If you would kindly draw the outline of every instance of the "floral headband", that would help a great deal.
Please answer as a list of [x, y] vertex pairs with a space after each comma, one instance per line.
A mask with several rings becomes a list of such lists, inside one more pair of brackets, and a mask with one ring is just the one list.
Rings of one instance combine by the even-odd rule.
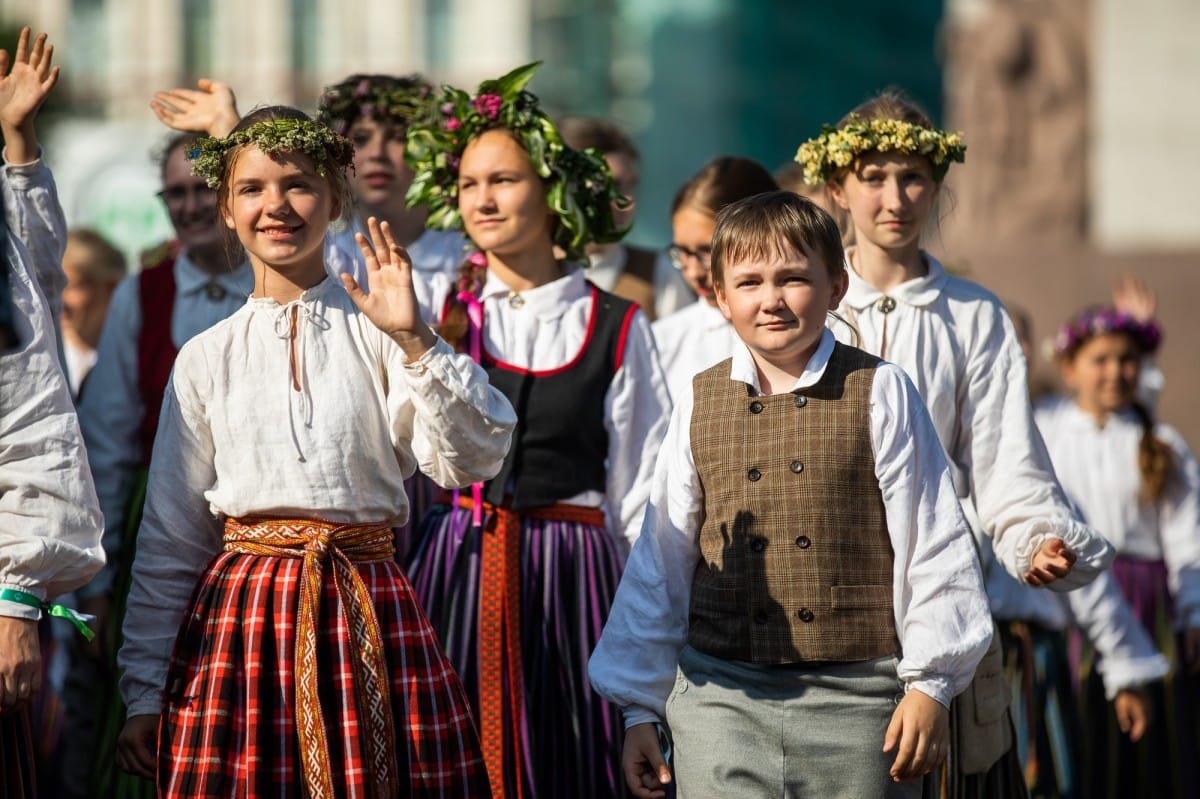
[[433, 88], [420, 75], [415, 74], [397, 78], [386, 76], [354, 76], [341, 83], [326, 88], [318, 103], [318, 122], [326, 125], [339, 134], [346, 135], [351, 125], [360, 118], [385, 120], [405, 126], [426, 115], [426, 106], [433, 94]]
[[961, 133], [927, 128], [897, 119], [865, 119], [852, 115], [842, 127], [823, 126], [821, 135], [800, 145], [794, 160], [803, 166], [805, 183], [812, 186], [824, 185], [838, 170], [851, 166], [860, 155], [869, 152], [897, 152], [928, 157], [932, 163], [934, 180], [942, 181], [951, 162], [963, 163], [966, 147]]
[[1108, 307], [1098, 307], [1085, 310], [1061, 327], [1054, 341], [1054, 351], [1060, 357], [1070, 357], [1088, 340], [1098, 335], [1122, 333], [1130, 335], [1146, 355], [1154, 354], [1162, 341], [1161, 328], [1152, 320], [1141, 322], [1124, 312]]
[[203, 177], [210, 188], [219, 188], [224, 177], [227, 153], [236, 147], [247, 144], [254, 144], [266, 155], [282, 152], [301, 152], [312, 160], [318, 174], [325, 176], [331, 171], [337, 172], [345, 169], [351, 162], [354, 148], [349, 141], [325, 125], [306, 119], [266, 119], [237, 131], [224, 138], [204, 137], [197, 140], [187, 154], [191, 164], [192, 174]]
[[424, 205], [430, 210], [426, 225], [433, 229], [464, 229], [458, 206], [458, 172], [462, 153], [471, 140], [490, 129], [507, 129], [523, 144], [537, 174], [549, 184], [547, 202], [557, 218], [553, 234], [554, 243], [571, 259], [582, 259], [587, 244], [618, 242], [628, 230], [615, 225], [612, 210], [629, 204], [617, 189], [605, 159], [596, 150], [573, 150], [564, 143], [554, 122], [540, 108], [536, 97], [524, 89], [540, 65], [538, 61], [518, 68], [497, 79], [481, 83], [475, 95], [446, 85], [429, 106], [431, 112], [423, 123], [409, 126], [405, 158], [416, 174], [406, 197], [409, 206]]

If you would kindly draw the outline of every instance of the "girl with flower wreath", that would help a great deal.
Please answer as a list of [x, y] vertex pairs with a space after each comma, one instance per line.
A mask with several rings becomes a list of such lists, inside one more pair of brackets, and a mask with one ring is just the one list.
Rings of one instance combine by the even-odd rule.
[[[851, 324], [836, 326], [838, 337], [903, 367], [928, 406], [951, 465], [957, 492], [977, 533], [989, 537], [998, 564], [1023, 583], [1065, 591], [1089, 581], [1112, 559], [1112, 549], [1102, 536], [1077, 519], [1057, 482], [1034, 423], [1026, 386], [1026, 366], [1013, 326], [998, 299], [984, 288], [948, 273], [939, 261], [921, 248], [921, 234], [933, 215], [942, 182], [951, 163], [963, 161], [965, 146], [959, 134], [937, 129], [919, 107], [890, 91], [859, 105], [838, 124], [800, 146], [796, 158], [811, 185], [823, 184], [854, 227], [854, 245], [846, 249], [850, 287], [838, 311]], [[926, 780], [927, 794], [952, 797], [1007, 797], [1027, 795], [1012, 739], [998, 641], [967, 692], [951, 709], [951, 752], [942, 778]]]
[[582, 267], [586, 244], [616, 241], [624, 232], [613, 224], [612, 209], [621, 199], [600, 153], [566, 148], [555, 125], [525, 88], [537, 67], [534, 63], [481, 85], [475, 95], [446, 86], [428, 123], [409, 130], [408, 156], [416, 173], [409, 200], [430, 206], [429, 225], [463, 229], [477, 250], [455, 286], [440, 280], [426, 287], [428, 307], [442, 309], [441, 334], [474, 356], [517, 409], [518, 422], [511, 448], [499, 475], [432, 508], [418, 531], [409, 565], [410, 577], [473, 703], [493, 788], [505, 797], [614, 797], [624, 792], [620, 763], [622, 727], [619, 711], [590, 689], [586, 662], [603, 628], [630, 544], [640, 529], [655, 459], [667, 422], [669, 399], [648, 322], [637, 306], [591, 286]]
[[1112, 542], [1118, 552], [1110, 571], [1138, 619], [1172, 663], [1166, 681], [1149, 687], [1157, 712], [1141, 741], [1126, 741], [1105, 705], [1099, 675], [1104, 669], [1103, 657], [1089, 674], [1084, 698], [1088, 734], [1083, 743], [1086, 767], [1082, 795], [1090, 797], [1150, 796], [1187, 797], [1197, 796], [1198, 719], [1196, 701], [1200, 694], [1200, 501], [1200, 475], [1194, 455], [1176, 429], [1154, 421], [1150, 409], [1138, 399], [1140, 374], [1145, 361], [1157, 351], [1161, 338], [1157, 324], [1108, 307], [1088, 308], [1063, 325], [1054, 343], [1062, 378], [1071, 396], [1045, 399], [1034, 413], [1060, 482], [1088, 520]]
[[293, 108], [267, 107], [248, 114], [225, 139], [201, 139], [191, 154], [194, 170], [218, 190], [221, 215], [250, 255], [255, 290], [240, 311], [186, 343], [176, 360], [155, 443], [120, 655], [122, 694], [130, 712], [117, 751], [121, 767], [157, 781], [162, 797], [483, 797], [491, 794], [465, 695], [394, 556], [392, 526], [407, 517], [402, 481], [418, 466], [446, 486], [491, 477], [501, 466], [515, 420], [511, 407], [470, 359], [457, 354], [420, 319], [409, 259], [385, 225], [370, 219], [370, 239], [358, 238], [371, 289], [369, 295], [348, 275], [338, 287], [327, 277], [323, 251], [326, 228], [346, 200], [344, 170], [351, 158], [350, 142]]

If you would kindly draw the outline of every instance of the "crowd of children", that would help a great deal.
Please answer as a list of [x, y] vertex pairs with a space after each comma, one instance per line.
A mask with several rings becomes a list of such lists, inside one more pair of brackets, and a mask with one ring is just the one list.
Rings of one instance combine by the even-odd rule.
[[[5, 267], [0, 337], [0, 780], [5, 796], [618, 797], [972, 797], [1194, 795], [1200, 710], [1200, 469], [1180, 434], [1158, 420], [1141, 371], [1162, 340], [1151, 299], [1082, 311], [1055, 341], [1066, 394], [1034, 401], [1020, 327], [991, 292], [949, 272], [921, 243], [951, 165], [964, 160], [967, 144], [897, 93], [879, 94], [798, 147], [794, 168], [773, 174], [750, 158], [717, 157], [679, 188], [670, 209], [673, 241], [659, 252], [623, 245], [634, 210], [639, 155], [625, 134], [603, 119], [551, 119], [529, 87], [538, 65], [520, 67], [469, 92], [411, 76], [354, 74], [322, 93], [316, 118], [284, 105], [238, 113], [233, 89], [215, 80], [156, 93], [151, 108], [176, 133], [163, 150], [161, 196], [177, 235], [132, 274], [99, 235], [67, 229], [32, 126], [58, 75], [47, 40], [23, 30], [13, 55], [0, 58]], [[60, 753], [34, 745], [57, 731], [38, 635], [42, 614], [68, 617], [87, 635], [69, 641]], [[66, 591], [85, 616], [52, 601]]]

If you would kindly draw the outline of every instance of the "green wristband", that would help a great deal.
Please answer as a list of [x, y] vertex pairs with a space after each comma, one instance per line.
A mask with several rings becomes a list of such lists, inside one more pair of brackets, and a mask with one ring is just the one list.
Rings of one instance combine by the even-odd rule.
[[64, 606], [43, 601], [33, 594], [13, 589], [0, 589], [0, 600], [8, 600], [36, 608], [54, 617], [64, 618], [72, 622], [78, 631], [89, 641], [94, 640], [95, 634], [86, 624], [92, 617], [84, 615]]

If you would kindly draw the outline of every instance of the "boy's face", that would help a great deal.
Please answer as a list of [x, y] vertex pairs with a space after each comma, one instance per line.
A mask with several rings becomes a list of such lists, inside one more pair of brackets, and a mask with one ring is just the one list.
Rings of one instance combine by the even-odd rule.
[[790, 249], [764, 259], [724, 265], [723, 280], [714, 287], [718, 306], [757, 360], [767, 362], [776, 368], [799, 376], [819, 344], [828, 311], [836, 309], [847, 289], [848, 281], [844, 272], [835, 282], [820, 257], [806, 255]]

